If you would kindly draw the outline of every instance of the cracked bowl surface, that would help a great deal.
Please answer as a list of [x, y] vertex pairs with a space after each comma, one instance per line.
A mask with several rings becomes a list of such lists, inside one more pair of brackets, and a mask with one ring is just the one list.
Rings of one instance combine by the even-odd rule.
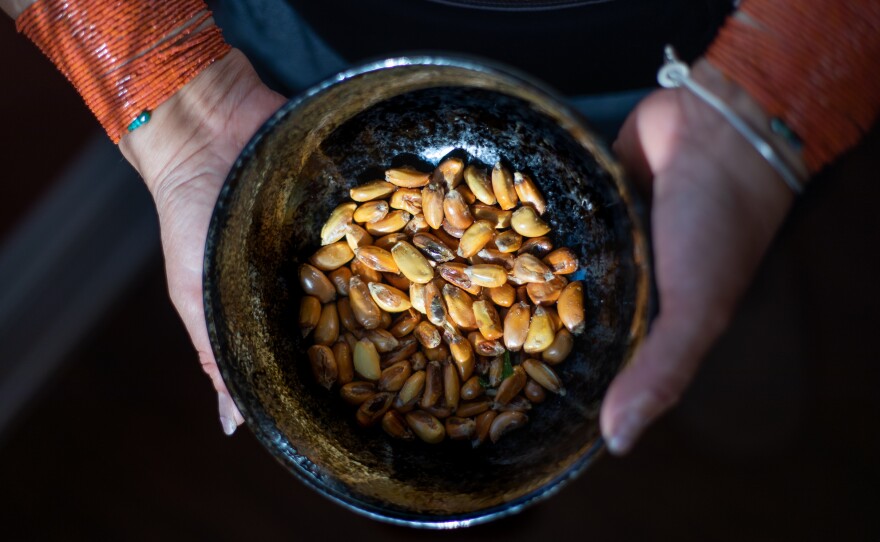
[[[265, 124], [236, 161], [217, 202], [206, 245], [204, 296], [209, 331], [219, 367], [230, 392], [255, 435], [284, 466], [306, 484], [352, 510], [388, 522], [423, 527], [444, 528], [469, 525], [508, 515], [555, 492], [589, 465], [603, 448], [598, 425], [599, 408], [606, 388], [645, 333], [649, 295], [646, 242], [621, 171], [575, 113], [549, 91], [513, 71], [465, 58], [407, 57], [369, 64], [340, 74], [288, 102]], [[502, 158], [514, 168], [531, 174], [546, 197], [554, 245], [573, 248], [581, 264], [575, 279], [584, 280], [587, 326], [568, 360], [556, 367], [569, 392], [563, 397], [552, 395], [529, 413], [530, 423], [495, 444], [473, 449], [469, 443], [446, 441], [438, 445], [391, 440], [380, 428], [362, 429], [354, 421], [354, 409], [339, 399], [337, 387], [328, 392], [314, 382], [296, 320], [301, 293], [296, 270], [320, 245], [320, 229], [332, 209], [348, 197], [349, 187], [381, 177], [388, 166], [409, 165], [432, 168], [451, 152], [489, 166]]]

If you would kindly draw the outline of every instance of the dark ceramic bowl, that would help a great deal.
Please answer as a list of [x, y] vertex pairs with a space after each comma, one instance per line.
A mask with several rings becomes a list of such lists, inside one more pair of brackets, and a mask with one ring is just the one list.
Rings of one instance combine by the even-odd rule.
[[[512, 514], [558, 490], [585, 469], [603, 448], [597, 417], [605, 390], [645, 332], [649, 285], [645, 241], [619, 168], [571, 109], [547, 90], [515, 72], [471, 60], [407, 56], [349, 70], [291, 100], [272, 117], [245, 148], [233, 168], [219, 197], [207, 240], [204, 292], [207, 320], [215, 355], [229, 391], [256, 436], [287, 469], [320, 493], [361, 514], [392, 523], [437, 528], [464, 526]], [[438, 445], [390, 440], [379, 428], [363, 430], [354, 423], [353, 409], [314, 382], [296, 324], [300, 295], [296, 269], [318, 247], [321, 226], [333, 208], [347, 197], [350, 186], [380, 177], [385, 167], [406, 163], [432, 167], [454, 149], [464, 149], [468, 159], [491, 165], [503, 157], [516, 169], [530, 173], [544, 192], [557, 246], [571, 246], [579, 255], [589, 323], [568, 360], [558, 367], [569, 394], [554, 396], [531, 411], [529, 424], [496, 444], [472, 449], [468, 443], [446, 441]]]

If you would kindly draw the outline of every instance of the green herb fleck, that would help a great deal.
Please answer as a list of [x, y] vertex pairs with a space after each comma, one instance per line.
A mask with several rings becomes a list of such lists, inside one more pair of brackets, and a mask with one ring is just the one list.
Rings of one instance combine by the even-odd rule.
[[489, 389], [490, 385], [489, 379], [485, 376], [479, 376], [478, 378], [479, 384], [485, 389]]
[[502, 381], [506, 379], [513, 374], [513, 369], [511, 361], [510, 352], [505, 349], [504, 356], [503, 366], [502, 373]]

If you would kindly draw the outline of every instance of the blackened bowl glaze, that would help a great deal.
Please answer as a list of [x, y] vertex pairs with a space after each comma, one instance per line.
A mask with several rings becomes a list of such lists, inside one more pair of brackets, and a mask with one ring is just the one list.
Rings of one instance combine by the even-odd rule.
[[[600, 404], [609, 382], [627, 361], [645, 332], [649, 286], [646, 242], [619, 167], [573, 111], [547, 89], [508, 69], [467, 59], [408, 56], [366, 65], [344, 72], [286, 103], [261, 129], [238, 158], [220, 194], [208, 234], [205, 261], [204, 298], [211, 341], [223, 377], [248, 426], [275, 457], [304, 483], [352, 510], [385, 521], [413, 526], [443, 528], [468, 525], [512, 514], [556, 491], [590, 464], [603, 447], [598, 424]], [[296, 269], [320, 246], [319, 230], [333, 208], [347, 198], [349, 187], [382, 177], [384, 168], [405, 164], [431, 169], [452, 151], [490, 166], [501, 158], [511, 167], [531, 174], [545, 194], [555, 245], [572, 247], [581, 259], [577, 277], [584, 281], [588, 324], [569, 359], [557, 367], [569, 393], [552, 397], [529, 412], [530, 423], [495, 444], [473, 449], [469, 443], [447, 441], [437, 445], [392, 440], [378, 428], [362, 429], [354, 422], [354, 409], [314, 382], [305, 353], [310, 341], [301, 339], [296, 320], [301, 294]]]

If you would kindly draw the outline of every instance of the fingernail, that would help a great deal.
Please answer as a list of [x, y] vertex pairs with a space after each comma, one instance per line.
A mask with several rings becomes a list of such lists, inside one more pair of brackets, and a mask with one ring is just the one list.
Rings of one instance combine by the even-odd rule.
[[615, 455], [624, 455], [630, 451], [638, 437], [644, 429], [646, 424], [644, 419], [641, 415], [630, 411], [614, 429], [614, 433], [608, 441], [607, 446], [610, 452]]
[[236, 431], [237, 425], [233, 420], [225, 416], [221, 416], [220, 419], [221, 425], [225, 434], [228, 436], [230, 436]]

